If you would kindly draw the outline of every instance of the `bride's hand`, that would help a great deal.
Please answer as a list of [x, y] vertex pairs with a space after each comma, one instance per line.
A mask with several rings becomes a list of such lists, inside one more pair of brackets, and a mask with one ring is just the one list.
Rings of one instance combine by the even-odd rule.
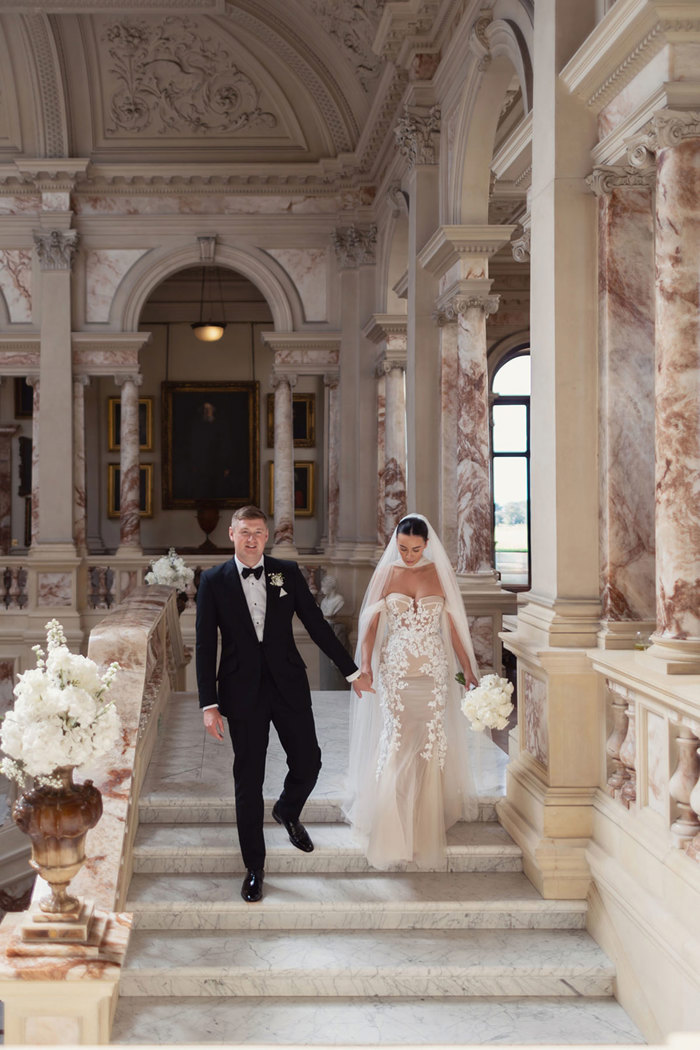
[[371, 670], [362, 670], [361, 674], [352, 683], [353, 689], [358, 697], [362, 697], [363, 692], [375, 693], [373, 687], [372, 689], [373, 677]]
[[465, 683], [465, 687], [467, 691], [474, 687], [478, 686], [478, 680], [475, 676], [470, 666], [466, 669], [468, 670], [464, 671]]

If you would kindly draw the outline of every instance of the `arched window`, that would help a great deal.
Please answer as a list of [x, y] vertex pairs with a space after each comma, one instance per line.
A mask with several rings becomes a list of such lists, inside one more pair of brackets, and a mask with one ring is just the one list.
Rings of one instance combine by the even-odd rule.
[[502, 586], [510, 590], [527, 590], [530, 586], [530, 352], [528, 346], [514, 351], [503, 359], [493, 375], [491, 386], [491, 416], [492, 480], [494, 535], [494, 564], [501, 577]]

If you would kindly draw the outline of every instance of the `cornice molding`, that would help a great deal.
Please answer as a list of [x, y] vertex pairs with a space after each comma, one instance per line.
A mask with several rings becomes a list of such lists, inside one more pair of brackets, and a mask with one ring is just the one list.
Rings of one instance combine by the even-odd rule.
[[373, 47], [375, 52], [396, 65], [404, 65], [409, 58], [412, 52], [429, 43], [434, 29], [440, 6], [440, 0], [405, 0], [400, 4], [386, 2], [375, 37]]
[[333, 332], [307, 332], [276, 332], [266, 331], [261, 333], [262, 340], [273, 352], [284, 351], [302, 351], [308, 355], [319, 354], [339, 354], [342, 338], [341, 333]]
[[72, 359], [74, 376], [88, 375], [97, 376], [130, 376], [139, 370], [139, 352], [152, 339], [152, 332], [114, 332], [101, 334], [88, 332], [73, 332], [71, 336]]
[[516, 184], [526, 170], [531, 169], [532, 155], [533, 115], [531, 110], [516, 126], [494, 154], [490, 166], [497, 180], [510, 179]]
[[582, 99], [597, 112], [622, 90], [651, 59], [668, 43], [690, 40], [696, 42], [700, 40], [700, 10], [696, 0], [617, 0], [562, 71], [560, 77], [568, 89]]
[[362, 334], [369, 340], [377, 345], [385, 341], [390, 336], [407, 336], [407, 315], [401, 314], [373, 314], [362, 329]]
[[513, 232], [518, 228], [514, 225], [441, 225], [428, 240], [417, 256], [420, 266], [436, 277], [441, 277], [457, 262], [464, 256], [491, 256], [510, 241]]

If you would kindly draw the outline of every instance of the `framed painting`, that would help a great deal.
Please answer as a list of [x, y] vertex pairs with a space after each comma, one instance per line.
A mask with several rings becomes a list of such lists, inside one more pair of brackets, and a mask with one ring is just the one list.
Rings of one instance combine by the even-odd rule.
[[258, 381], [220, 382], [167, 382], [162, 383], [162, 497], [164, 509], [188, 509], [204, 503], [220, 507], [236, 507], [259, 502], [259, 385]]
[[[139, 446], [141, 451], [153, 451], [153, 397], [144, 397], [138, 399]], [[108, 397], [108, 451], [120, 451], [121, 401], [120, 397]]]
[[28, 418], [32, 418], [33, 412], [33, 389], [28, 383], [25, 377], [14, 377], [14, 414], [16, 419]]
[[[153, 464], [140, 464], [139, 508], [141, 517], [153, 517]], [[109, 518], [118, 518], [120, 513], [120, 464], [108, 464], [108, 495], [107, 506]]]
[[[311, 517], [314, 513], [314, 477], [315, 463], [310, 461], [294, 461], [294, 515], [300, 517]], [[269, 512], [272, 517], [274, 513], [274, 461], [269, 462]]]
[[[311, 448], [315, 447], [315, 393], [310, 393], [292, 394], [292, 419], [294, 446]], [[267, 401], [267, 446], [270, 448], [274, 447], [274, 394], [268, 394]]]

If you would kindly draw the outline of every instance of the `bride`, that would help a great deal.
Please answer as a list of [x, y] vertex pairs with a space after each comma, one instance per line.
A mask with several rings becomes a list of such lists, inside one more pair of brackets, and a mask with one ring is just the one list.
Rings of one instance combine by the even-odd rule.
[[445, 867], [446, 829], [460, 819], [475, 820], [477, 812], [476, 792], [470, 771], [467, 722], [460, 710], [461, 690], [454, 673], [461, 667], [468, 685], [477, 682], [478, 673], [463, 603], [447, 554], [428, 521], [421, 515], [413, 514], [401, 519], [370, 581], [360, 613], [356, 661], [376, 686], [377, 693], [354, 701], [351, 717], [348, 795], [343, 811], [364, 842], [369, 862], [376, 868], [388, 868], [413, 862], [422, 869]]

